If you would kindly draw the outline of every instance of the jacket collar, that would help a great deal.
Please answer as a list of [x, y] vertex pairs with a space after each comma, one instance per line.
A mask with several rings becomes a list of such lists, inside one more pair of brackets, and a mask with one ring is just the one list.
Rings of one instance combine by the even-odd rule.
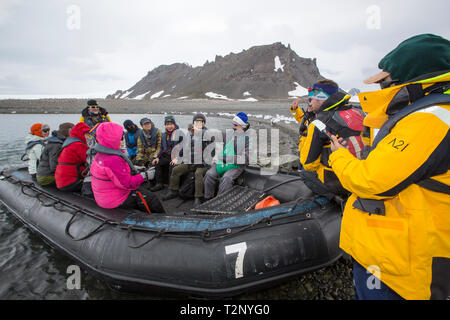
[[[396, 113], [408, 105], [428, 94], [427, 89], [430, 90], [433, 88], [441, 88], [449, 85], [445, 83], [450, 81], [450, 72], [446, 72], [446, 73], [426, 79], [410, 82], [381, 90], [361, 93], [358, 95], [363, 111], [367, 113], [367, 115], [364, 120], [364, 125], [368, 127], [377, 128], [381, 128], [388, 118]], [[443, 90], [448, 92], [448, 87]]]

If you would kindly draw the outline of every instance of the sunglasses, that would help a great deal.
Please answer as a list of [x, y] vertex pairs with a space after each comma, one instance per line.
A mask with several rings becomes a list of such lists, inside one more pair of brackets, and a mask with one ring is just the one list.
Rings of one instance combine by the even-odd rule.
[[96, 106], [89, 106], [90, 109], [97, 109], [100, 107]]
[[41, 131], [45, 133], [50, 131], [50, 129], [44, 129]]
[[309, 88], [308, 91], [308, 95], [314, 95], [320, 92], [321, 91], [322, 91], [321, 89], [313, 88]]

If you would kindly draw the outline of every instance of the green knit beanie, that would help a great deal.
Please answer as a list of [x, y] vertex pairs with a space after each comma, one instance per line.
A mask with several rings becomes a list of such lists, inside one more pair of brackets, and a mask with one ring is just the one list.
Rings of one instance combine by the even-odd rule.
[[164, 123], [167, 124], [169, 122], [176, 124], [174, 116], [169, 114], [169, 115], [166, 116], [164, 120]]
[[450, 41], [442, 37], [431, 34], [421, 34], [408, 39], [404, 41], [396, 48], [384, 57], [377, 66], [381, 69], [390, 73], [393, 80], [399, 80], [399, 84], [405, 83], [419, 76], [439, 71], [445, 71], [450, 69]]

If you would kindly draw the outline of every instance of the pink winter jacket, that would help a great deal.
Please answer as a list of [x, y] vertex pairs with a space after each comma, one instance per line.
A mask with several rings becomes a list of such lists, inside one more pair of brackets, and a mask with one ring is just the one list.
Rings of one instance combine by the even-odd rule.
[[[145, 180], [140, 174], [136, 175], [131, 175], [131, 170], [125, 160], [115, 155], [110, 155], [99, 153], [94, 158], [90, 171], [92, 176], [92, 188], [96, 202], [100, 207], [109, 209], [118, 207], [126, 200], [132, 190], [137, 189]], [[120, 125], [110, 122], [100, 124], [96, 132], [97, 140], [99, 144], [112, 149], [119, 150], [121, 140], [123, 133], [123, 129]]]

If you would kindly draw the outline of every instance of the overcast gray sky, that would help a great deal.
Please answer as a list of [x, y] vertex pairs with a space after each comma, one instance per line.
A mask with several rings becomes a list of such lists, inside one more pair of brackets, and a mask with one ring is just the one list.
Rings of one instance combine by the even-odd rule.
[[208, 0], [172, 1], [134, 0], [71, 0], [0, 0], [0, 97], [103, 97], [120, 89], [128, 89], [155, 67], [176, 62], [185, 62], [193, 66], [203, 65], [207, 60], [212, 61], [217, 56], [240, 52], [253, 46], [281, 42], [289, 45], [302, 57], [316, 58], [321, 74], [335, 80], [345, 89], [357, 87], [363, 90], [375, 90], [375, 87], [362, 85], [362, 80], [376, 72], [378, 61], [403, 40], [419, 33], [431, 33], [450, 38], [450, 23], [448, 17], [448, 2], [444, 0], [344, 0], [340, 1], [322, 0], [309, 1], [297, 0], [230, 0], [224, 1]]

